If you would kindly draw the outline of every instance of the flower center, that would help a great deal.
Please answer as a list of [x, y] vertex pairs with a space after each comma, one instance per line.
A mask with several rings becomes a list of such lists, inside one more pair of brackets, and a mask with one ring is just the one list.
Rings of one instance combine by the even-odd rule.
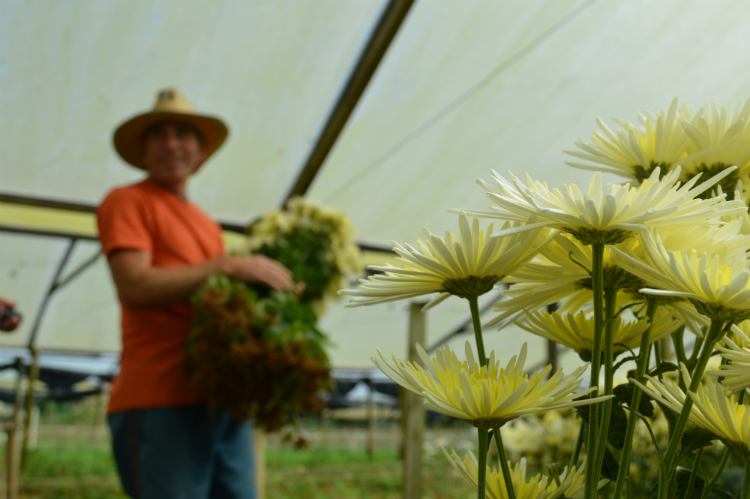
[[650, 177], [656, 167], [660, 167], [660, 171], [659, 178], [660, 180], [667, 174], [669, 165], [665, 162], [658, 163], [651, 160], [649, 166], [645, 168], [641, 165], [637, 165], [633, 166], [633, 173], [639, 184]]
[[[611, 266], [603, 268], [603, 288], [612, 288], [625, 291], [632, 295], [642, 296], [637, 292], [642, 288], [647, 287], [646, 283], [641, 279], [617, 266]], [[592, 278], [588, 277], [574, 282], [579, 289], [584, 289], [593, 290], [593, 285]]]
[[600, 244], [616, 244], [625, 241], [631, 237], [636, 233], [620, 229], [613, 229], [605, 230], [585, 228], [572, 229], [568, 228], [561, 228], [562, 231], [569, 233], [585, 245]]
[[458, 279], [448, 279], [443, 282], [443, 289], [450, 294], [464, 298], [478, 297], [490, 291], [494, 286], [503, 276], [494, 276], [468, 276]]
[[[709, 199], [715, 196], [718, 186], [720, 186], [723, 193], [726, 193], [726, 200], [734, 200], [734, 193], [739, 177], [738, 170], [735, 170], [726, 176], [710, 189], [697, 196], [702, 199]], [[701, 178], [704, 181], [725, 170], [731, 165], [720, 163], [716, 163], [708, 165], [702, 163], [691, 169], [692, 175], [688, 173], [689, 178], [702, 173]]]
[[472, 420], [466, 420], [471, 424], [477, 428], [487, 430], [501, 427], [511, 419], [497, 418], [482, 418], [484, 419]]

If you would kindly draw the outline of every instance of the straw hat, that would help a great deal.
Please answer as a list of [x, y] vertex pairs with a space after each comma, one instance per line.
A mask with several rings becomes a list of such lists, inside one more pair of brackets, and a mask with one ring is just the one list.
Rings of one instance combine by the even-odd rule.
[[181, 92], [176, 89], [166, 89], [158, 93], [156, 103], [151, 111], [137, 115], [124, 122], [115, 130], [113, 138], [114, 146], [119, 155], [128, 163], [140, 169], [147, 169], [143, 163], [143, 144], [144, 132], [150, 127], [159, 122], [171, 120], [189, 123], [200, 131], [206, 151], [206, 159], [212, 155], [224, 142], [228, 134], [228, 128], [219, 118], [196, 114]]

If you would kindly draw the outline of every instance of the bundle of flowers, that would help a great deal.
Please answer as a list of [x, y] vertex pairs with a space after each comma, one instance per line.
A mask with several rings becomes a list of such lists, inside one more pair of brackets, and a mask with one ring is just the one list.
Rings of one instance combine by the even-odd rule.
[[281, 263], [289, 269], [295, 282], [304, 284], [303, 292], [277, 292], [257, 283], [245, 283], [220, 275], [213, 276], [195, 294], [192, 300], [196, 311], [187, 345], [187, 369], [189, 376], [213, 404], [225, 407], [239, 417], [252, 417], [257, 425], [269, 431], [276, 430], [299, 414], [309, 414], [324, 408], [319, 393], [330, 386], [330, 368], [325, 349], [327, 338], [317, 327], [317, 318], [327, 298], [336, 295], [351, 273], [359, 270], [358, 249], [353, 241], [353, 232], [347, 218], [342, 214], [302, 199], [290, 201], [288, 210], [271, 212], [251, 228], [246, 253], [264, 255]]
[[285, 209], [270, 212], [262, 219], [249, 228], [248, 249], [250, 253], [264, 255], [283, 264], [292, 271], [296, 281], [306, 283], [300, 301], [311, 304], [318, 314], [323, 313], [327, 299], [338, 299], [337, 292], [347, 286], [351, 275], [361, 273], [362, 269], [359, 256], [359, 250], [354, 241], [354, 232], [348, 219], [343, 213], [322, 206], [303, 198], [295, 198], [290, 201]]
[[[587, 186], [565, 185], [552, 189], [543, 181], [492, 172], [492, 182], [477, 180], [490, 202], [488, 211], [457, 210], [459, 233], [438, 237], [429, 232], [414, 245], [394, 243], [398, 262], [380, 267], [357, 288], [340, 292], [351, 297], [351, 307], [435, 294], [425, 310], [453, 296], [466, 299], [473, 319], [475, 345], [467, 343], [464, 360], [445, 346], [432, 359], [419, 347], [421, 362], [407, 362], [380, 352], [373, 362], [395, 382], [425, 398], [428, 408], [463, 420], [477, 429], [478, 456], [445, 453], [462, 478], [477, 492], [477, 497], [536, 498], [608, 496], [621, 499], [627, 488], [636, 423], [644, 422], [658, 460], [658, 484], [651, 497], [709, 497], [710, 493], [726, 495], [717, 482], [731, 456], [746, 468], [740, 498], [750, 499], [750, 412], [743, 401], [750, 384], [750, 222], [747, 206], [750, 177], [750, 103], [720, 108], [711, 103], [697, 111], [674, 100], [668, 111], [641, 114], [639, 125], [615, 120], [620, 130], [612, 131], [601, 120], [589, 143], [578, 141], [579, 151], [567, 152], [583, 161], [569, 165], [596, 171]], [[524, 460], [509, 464], [500, 428], [522, 416], [573, 407], [581, 419], [573, 454], [567, 463], [548, 463], [549, 474], [526, 480]], [[530, 333], [554, 340], [576, 351], [586, 363], [567, 376], [548, 367], [530, 374], [523, 371], [526, 347], [503, 368], [494, 351], [486, 354], [477, 298], [501, 283], [510, 285], [486, 326], [516, 324]], [[726, 446], [719, 463], [709, 474], [702, 463], [705, 449], [717, 439]], [[656, 401], [670, 423], [667, 442], [658, 442], [652, 429]], [[615, 374], [629, 361], [637, 363], [628, 383], [614, 387]], [[604, 183], [602, 171], [626, 176], [628, 184]], [[488, 447], [495, 441], [500, 470], [487, 464]], [[661, 344], [671, 342], [675, 363], [667, 358]], [[721, 354], [719, 369], [707, 369], [710, 358]], [[480, 219], [494, 221], [483, 230]], [[557, 303], [555, 313], [541, 310]], [[614, 482], [606, 490], [598, 491], [608, 480]], [[581, 377], [590, 366], [588, 384]]]
[[316, 327], [316, 317], [309, 306], [298, 302], [288, 293], [273, 292], [261, 299], [253, 287], [218, 274], [212, 277], [194, 296], [193, 303], [197, 311], [187, 343], [187, 370], [199, 389], [210, 397], [211, 402], [225, 407], [238, 417], [252, 417], [256, 424], [268, 431], [277, 430], [291, 417], [301, 413], [315, 413], [323, 407], [318, 393], [330, 386], [330, 369], [325, 349], [326, 337]]

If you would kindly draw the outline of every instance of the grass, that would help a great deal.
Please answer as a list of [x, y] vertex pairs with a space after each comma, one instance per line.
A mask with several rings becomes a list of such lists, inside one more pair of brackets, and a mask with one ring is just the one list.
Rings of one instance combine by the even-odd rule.
[[[377, 431], [376, 450], [371, 458], [365, 451], [366, 428], [359, 424], [310, 421], [307, 429], [311, 435], [312, 448], [294, 451], [278, 434], [267, 438], [266, 467], [266, 499], [273, 499], [354, 499], [401, 499], [403, 495], [403, 464], [398, 455], [399, 430], [396, 423], [381, 421]], [[93, 425], [101, 402], [91, 399], [78, 403], [48, 404], [42, 407], [40, 418], [41, 423], [37, 447], [29, 452], [27, 461], [21, 473], [21, 499], [123, 499], [127, 497], [121, 490], [106, 431], [95, 433]], [[449, 499], [472, 496], [474, 492], [458, 477], [435, 445], [424, 453], [423, 477], [423, 499]], [[433, 438], [428, 440], [459, 449], [468, 434], [452, 427], [429, 429]]]
[[[394, 449], [378, 450], [371, 459], [363, 450], [329, 449], [315, 449], [297, 450], [278, 448], [269, 450], [266, 455], [267, 471], [266, 497], [277, 499], [308, 498], [312, 499], [351, 498], [374, 499], [394, 499], [402, 497], [402, 463]], [[94, 445], [86, 439], [68, 440], [59, 442], [45, 442], [29, 453], [27, 464], [21, 474], [22, 498], [47, 499], [85, 499], [126, 498], [120, 488], [111, 454], [107, 444]], [[445, 458], [441, 456], [425, 456], [424, 469], [424, 499], [449, 499], [465, 496], [470, 490], [453, 472]]]

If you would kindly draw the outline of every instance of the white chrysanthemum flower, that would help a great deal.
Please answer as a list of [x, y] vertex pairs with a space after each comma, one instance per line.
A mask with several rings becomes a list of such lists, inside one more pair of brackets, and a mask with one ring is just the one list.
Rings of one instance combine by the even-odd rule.
[[[738, 346], [744, 348], [750, 348], [750, 318], [732, 325], [731, 330], [733, 334], [732, 341]], [[717, 346], [724, 346], [723, 342], [725, 338], [722, 338], [717, 344]]]
[[660, 179], [660, 169], [655, 169], [651, 176], [636, 187], [611, 183], [604, 185], [600, 173], [595, 173], [584, 193], [574, 183], [550, 190], [544, 182], [534, 181], [526, 174], [526, 184], [510, 173], [511, 181], [506, 180], [493, 171], [496, 187], [479, 180], [494, 203], [491, 212], [470, 211], [466, 213], [481, 217], [525, 221], [533, 216], [537, 222], [501, 231], [497, 235], [544, 227], [556, 228], [571, 233], [585, 244], [614, 244], [627, 239], [635, 232], [648, 228], [690, 224], [708, 224], [710, 218], [744, 209], [740, 202], [726, 203], [719, 197], [704, 200], [696, 198], [732, 172], [728, 169], [696, 186], [697, 177], [681, 186], [679, 182], [680, 169], [676, 168]]
[[[539, 228], [499, 238], [493, 237], [493, 225], [488, 226], [486, 233], [480, 229], [476, 218], [470, 226], [467, 215], [461, 214], [459, 218], [460, 240], [448, 232], [444, 238], [433, 235], [426, 229], [427, 238], [425, 242], [417, 240], [417, 248], [407, 244], [403, 246], [394, 242], [394, 250], [400, 257], [401, 265], [372, 266], [368, 268], [385, 273], [360, 280], [360, 288], [343, 290], [339, 294], [352, 296], [349, 306], [369, 305], [435, 293], [441, 293], [424, 308], [431, 308], [452, 294], [463, 297], [478, 296], [490, 291], [495, 284], [520, 265], [531, 259], [548, 241], [547, 232]], [[507, 222], [502, 229], [518, 228], [524, 224]]]
[[[537, 310], [550, 304], [562, 302], [564, 309], [578, 310], [592, 300], [592, 280], [588, 269], [592, 268], [592, 247], [584, 245], [570, 235], [558, 234], [549, 244], [545, 246], [533, 260], [518, 267], [505, 278], [504, 282], [511, 284], [510, 288], [502, 293], [509, 299], [496, 303], [492, 309], [500, 314], [486, 324], [487, 326], [515, 319], [520, 319], [526, 310]], [[603, 260], [605, 287], [617, 283], [619, 287], [628, 287], [627, 281], [637, 280], [629, 286], [634, 289], [639, 289], [643, 283], [632, 275], [630, 280], [625, 272], [610, 261], [611, 250], [605, 246]]]
[[726, 337], [722, 339], [722, 345], [717, 345], [716, 349], [721, 352], [721, 356], [729, 362], [720, 366], [718, 370], [707, 371], [707, 374], [723, 378], [721, 384], [732, 392], [738, 392], [750, 387], [750, 348], [746, 345], [750, 345], [750, 339], [742, 332], [735, 332], [734, 337], [730, 339]]
[[750, 101], [744, 104], [740, 101], [734, 110], [731, 105], [719, 108], [713, 103], [707, 104], [701, 109], [691, 117], [682, 121], [683, 130], [690, 138], [686, 156], [678, 161], [682, 168], [682, 179], [687, 180], [700, 173], [713, 175], [731, 166], [739, 167], [720, 184], [725, 192], [732, 193], [738, 178], [747, 180], [750, 169]]
[[[750, 212], [747, 210], [741, 210], [732, 214], [728, 214], [722, 217], [722, 221], [726, 222], [737, 221], [740, 225], [739, 233], [745, 235], [750, 234]], [[744, 186], [745, 184], [739, 179], [735, 187], [733, 200], [741, 200], [746, 205], [750, 205], [750, 191], [745, 191]], [[722, 189], [719, 185], [718, 190]]]
[[641, 278], [650, 286], [641, 290], [642, 293], [660, 296], [687, 298], [691, 300], [702, 314], [725, 322], [743, 320], [750, 316], [750, 271], [746, 255], [748, 247], [748, 238], [744, 236], [729, 240], [723, 248], [720, 246], [715, 253], [699, 252], [694, 249], [683, 248], [678, 251], [666, 250], [658, 231], [645, 231], [640, 235], [644, 249], [648, 256], [648, 263], [616, 248], [612, 248], [619, 265], [629, 272]]
[[578, 391], [588, 364], [577, 369], [566, 378], [560, 369], [545, 382], [552, 369], [551, 364], [530, 376], [523, 371], [527, 348], [525, 343], [519, 356], [514, 356], [503, 370], [492, 351], [487, 366], [481, 367], [474, 359], [468, 340], [466, 346], [466, 361], [460, 362], [448, 346], [437, 348], [436, 357], [430, 359], [422, 347], [417, 343], [417, 350], [426, 368], [393, 357], [390, 361], [378, 348], [379, 358], [373, 358], [373, 362], [391, 379], [405, 388], [424, 397], [426, 406], [443, 414], [468, 421], [477, 426], [488, 428], [500, 427], [506, 422], [522, 415], [569, 407], [592, 404], [612, 397], [606, 396], [576, 400], [590, 393], [593, 389]]
[[[559, 483], [541, 473], [527, 479], [526, 474], [526, 460], [523, 458], [510, 469], [513, 489], [517, 499], [557, 499], [561, 498], [578, 499], [583, 497], [585, 485], [584, 466], [569, 468], [565, 467], [563, 473], [558, 477]], [[443, 448], [444, 453], [453, 467], [463, 479], [467, 483], [476, 491], [478, 490], [478, 463], [475, 456], [470, 453], [465, 454], [462, 460], [454, 450], [451, 455]], [[504, 499], [508, 498], [506, 485], [502, 470], [487, 466], [485, 490], [488, 499]], [[608, 480], [601, 480], [598, 484], [597, 490], [606, 484]]]
[[[551, 304], [558, 303], [560, 312], [574, 312], [592, 309], [593, 298], [591, 277], [587, 269], [592, 268], [592, 247], [583, 244], [570, 236], [560, 234], [541, 250], [535, 259], [521, 266], [505, 278], [504, 282], [512, 283], [509, 289], [502, 294], [508, 298], [495, 304], [492, 309], [499, 314], [485, 325], [500, 324], [500, 329], [514, 320], [522, 320], [527, 310], [538, 310]], [[645, 286], [645, 282], [616, 265], [611, 258], [611, 251], [608, 245], [603, 253], [603, 267], [604, 287], [618, 286], [617, 309], [635, 302], [646, 302], [638, 291]], [[687, 301], [672, 300], [669, 304], [662, 304], [670, 314], [679, 318], [689, 330], [700, 335], [703, 327], [709, 324], [695, 309], [694, 305]], [[630, 239], [620, 244], [636, 252], [640, 246], [639, 239]], [[698, 230], [689, 232], [695, 237], [714, 226], [699, 226]], [[709, 234], [706, 239], [715, 236], [715, 231]]]
[[[750, 410], [743, 404], [738, 404], [736, 396], [727, 396], [723, 386], [710, 377], [705, 377], [695, 393], [688, 392], [694, 403], [689, 416], [691, 422], [710, 431], [720, 438], [724, 444], [733, 448], [746, 458], [750, 458]], [[654, 399], [663, 404], [676, 413], [681, 412], [687, 396], [675, 381], [665, 378], [661, 381], [649, 376], [645, 377], [649, 380], [648, 387], [635, 380], [636, 384]], [[681, 369], [685, 386], [691, 386], [691, 377], [683, 363]]]
[[626, 121], [614, 120], [620, 127], [616, 134], [608, 128], [600, 118], [596, 120], [601, 130], [594, 131], [590, 137], [593, 144], [587, 144], [580, 139], [575, 144], [585, 152], [573, 151], [563, 151], [568, 154], [590, 162], [586, 163], [569, 162], [565, 163], [576, 168], [613, 173], [631, 178], [637, 183], [651, 176], [654, 168], [659, 167], [664, 174], [680, 159], [685, 156], [689, 139], [680, 122], [690, 117], [685, 106], [678, 111], [678, 99], [674, 98], [668, 111], [661, 110], [656, 117], [648, 112], [639, 115], [640, 128]]
[[[531, 333], [562, 344], [576, 351], [583, 360], [590, 361], [592, 356], [594, 337], [594, 318], [592, 314], [581, 311], [577, 313], [550, 313], [546, 311], [537, 311], [526, 314], [526, 323], [516, 322], [516, 325]], [[639, 348], [642, 335], [649, 329], [649, 322], [645, 320], [623, 320], [618, 316], [614, 321], [614, 357], [626, 351]], [[681, 321], [675, 319], [662, 307], [657, 311], [655, 324], [650, 337], [652, 343], [672, 333], [680, 327]]]

